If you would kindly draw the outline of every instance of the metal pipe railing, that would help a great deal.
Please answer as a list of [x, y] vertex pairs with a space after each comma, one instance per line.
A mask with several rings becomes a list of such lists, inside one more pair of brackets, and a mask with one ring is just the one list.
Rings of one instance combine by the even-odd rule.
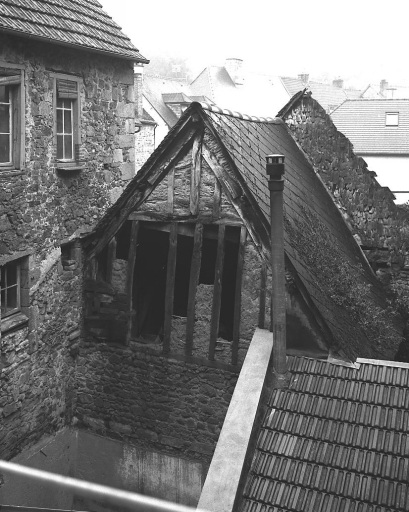
[[56, 474], [24, 466], [6, 461], [0, 460], [0, 472], [11, 475], [24, 477], [41, 482], [49, 486], [72, 491], [77, 495], [95, 500], [101, 502], [106, 506], [120, 507], [135, 512], [193, 512], [197, 510], [187, 506], [177, 504], [163, 500], [142, 495], [135, 493], [114, 488], [77, 479]]

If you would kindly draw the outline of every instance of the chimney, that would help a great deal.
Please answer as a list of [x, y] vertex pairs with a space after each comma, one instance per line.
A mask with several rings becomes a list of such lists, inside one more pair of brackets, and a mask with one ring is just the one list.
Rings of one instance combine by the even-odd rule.
[[344, 80], [340, 78], [336, 78], [338, 79], [333, 80], [332, 85], [337, 88], [343, 88], [344, 82]]
[[382, 79], [380, 82], [380, 94], [383, 96], [386, 90], [387, 88], [388, 90], [388, 85], [389, 85], [387, 80], [386, 79]]
[[272, 296], [270, 329], [273, 333], [273, 374], [274, 386], [278, 388], [288, 387], [289, 376], [287, 368], [286, 357], [286, 302], [285, 279], [284, 248], [283, 198], [284, 182], [283, 176], [285, 171], [284, 156], [277, 154], [266, 155], [266, 172], [268, 176], [268, 182], [270, 195], [271, 251], [272, 285]]
[[303, 73], [298, 75], [298, 79], [304, 84], [302, 85], [307, 85], [309, 80], [309, 74], [305, 73]]
[[236, 85], [243, 85], [242, 66], [243, 60], [238, 58], [227, 58], [225, 61], [225, 67], [233, 81]]

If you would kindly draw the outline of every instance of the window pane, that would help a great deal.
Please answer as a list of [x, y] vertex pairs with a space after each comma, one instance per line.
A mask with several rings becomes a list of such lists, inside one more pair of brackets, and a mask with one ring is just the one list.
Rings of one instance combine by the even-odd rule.
[[68, 134], [72, 134], [72, 111], [67, 111], [69, 110], [65, 111], [64, 120], [64, 133]]
[[18, 284], [17, 283], [17, 268], [18, 268], [17, 264], [11, 263], [9, 263], [6, 268], [7, 272], [7, 287]]
[[0, 105], [0, 133], [9, 133], [10, 131], [10, 109], [9, 105], [1, 104]]
[[10, 135], [6, 134], [0, 134], [0, 163], [6, 163], [10, 161]]
[[70, 136], [66, 135], [64, 138], [64, 143], [65, 153], [64, 158], [67, 159], [71, 159], [73, 158], [72, 151], [72, 136]]
[[63, 115], [63, 111], [59, 109], [57, 109], [57, 133], [62, 133], [63, 122], [62, 119]]
[[57, 100], [57, 108], [62, 108], [63, 106], [63, 100], [59, 98]]
[[62, 159], [63, 157], [63, 146], [64, 142], [63, 137], [62, 135], [57, 135], [57, 157], [58, 159]]
[[12, 286], [14, 287], [8, 288], [5, 290], [6, 294], [6, 313], [9, 311], [13, 310], [18, 308], [18, 304], [17, 299], [18, 296], [17, 291], [17, 286]]
[[8, 103], [9, 101], [9, 86], [1, 85], [0, 88], [0, 102], [3, 102]]
[[1, 270], [1, 275], [0, 288], [4, 288], [6, 286], [5, 279], [6, 267], [2, 267]]
[[2, 289], [1, 292], [1, 312], [3, 316], [5, 313], [6, 304], [5, 303], [5, 290]]

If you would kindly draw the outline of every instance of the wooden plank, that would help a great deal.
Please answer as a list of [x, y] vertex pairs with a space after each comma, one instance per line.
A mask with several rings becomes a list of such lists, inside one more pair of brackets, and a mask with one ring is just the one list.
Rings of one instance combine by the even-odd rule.
[[233, 332], [232, 355], [232, 364], [236, 365], [238, 361], [238, 353], [240, 333], [241, 311], [241, 298], [242, 284], [244, 260], [246, 237], [247, 239], [247, 229], [242, 225], [240, 233], [240, 241], [239, 246], [236, 272], [235, 295], [234, 309]]
[[130, 242], [128, 256], [127, 273], [126, 292], [127, 298], [128, 304], [127, 302], [128, 321], [126, 339], [126, 343], [128, 346], [133, 332], [137, 331], [137, 313], [135, 309], [136, 306], [133, 301], [134, 277], [134, 273], [137, 245], [138, 236], [140, 224], [138, 221], [133, 221], [131, 227]]
[[267, 273], [267, 267], [264, 261], [262, 263], [260, 279], [260, 285], [259, 306], [259, 310], [258, 327], [264, 330], [265, 326], [265, 319], [266, 299], [266, 295]]
[[196, 292], [200, 274], [201, 258], [203, 234], [203, 225], [199, 223], [196, 226], [194, 236], [194, 244], [191, 264], [189, 285], [188, 298], [187, 314], [186, 337], [186, 341], [185, 352], [187, 356], [191, 356], [193, 348], [194, 323], [195, 317], [195, 302]]
[[224, 249], [225, 225], [220, 225], [218, 232], [218, 240], [216, 261], [215, 270], [215, 274], [213, 295], [212, 312], [210, 332], [209, 359], [213, 361], [215, 358], [215, 348], [218, 335], [220, 316], [221, 299], [222, 289], [222, 280], [224, 260]]
[[167, 187], [168, 185], [167, 192], [168, 195], [167, 200], [167, 212], [171, 214], [173, 213], [174, 209], [174, 188], [175, 174], [175, 170], [176, 169], [172, 168], [167, 177]]
[[[199, 212], [199, 214], [195, 216], [190, 214], [184, 215], [178, 215], [177, 220], [179, 222], [192, 222], [196, 223], [198, 221], [204, 224], [209, 223], [218, 224], [225, 223], [231, 225], [241, 226], [244, 223], [238, 215], [227, 212], [222, 212], [218, 219], [215, 220], [213, 213]], [[169, 222], [170, 217], [167, 213], [155, 212], [131, 212], [127, 219], [131, 221], [133, 220], [163, 222]]]
[[190, 191], [190, 211], [192, 215], [197, 215], [199, 211], [199, 196], [200, 190], [201, 168], [201, 143], [202, 139], [201, 134], [194, 139], [192, 151], [192, 159]]
[[213, 199], [213, 216], [216, 220], [220, 217], [221, 211], [221, 195], [222, 191], [220, 182], [216, 177], [215, 179], [215, 183]]
[[173, 223], [170, 233], [169, 240], [169, 245], [167, 265], [166, 287], [165, 296], [165, 307], [164, 330], [163, 350], [164, 354], [168, 354], [170, 350], [170, 345], [174, 298], [175, 275], [176, 271], [177, 241], [177, 223]]
[[114, 237], [109, 243], [108, 247], [107, 258], [107, 264], [106, 281], [109, 285], [110, 284], [112, 283], [112, 279], [113, 267], [114, 261], [116, 257], [116, 250], [117, 244], [116, 237]]

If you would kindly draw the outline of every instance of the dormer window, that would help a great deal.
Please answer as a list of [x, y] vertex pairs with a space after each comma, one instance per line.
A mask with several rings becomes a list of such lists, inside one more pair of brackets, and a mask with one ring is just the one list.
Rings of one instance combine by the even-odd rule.
[[397, 112], [387, 112], [385, 116], [385, 126], [398, 126], [399, 124], [399, 113]]

